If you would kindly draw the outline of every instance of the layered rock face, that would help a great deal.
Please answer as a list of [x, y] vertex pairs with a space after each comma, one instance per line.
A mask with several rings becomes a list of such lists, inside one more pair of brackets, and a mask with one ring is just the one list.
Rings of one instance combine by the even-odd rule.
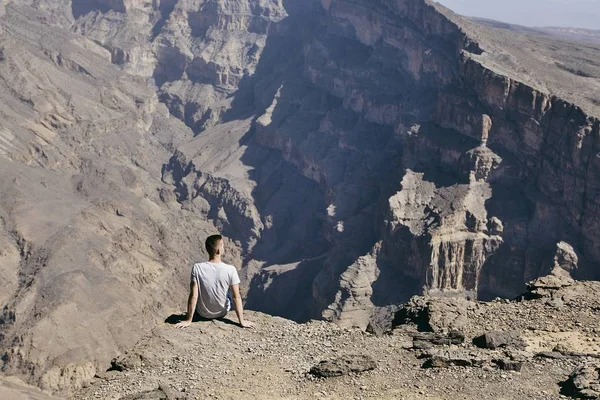
[[[315, 278], [311, 294], [326, 317], [343, 320], [345, 311], [366, 316], [371, 305], [385, 306], [405, 299], [404, 294], [418, 290], [466, 291], [469, 296], [513, 296], [525, 288], [523, 283], [541, 274], [542, 262], [560, 240], [576, 243], [577, 251], [585, 253], [578, 277], [597, 277], [597, 259], [584, 236], [592, 234], [581, 218], [592, 206], [585, 193], [594, 183], [594, 138], [598, 133], [598, 120], [583, 113], [578, 107], [493, 72], [479, 61], [482, 50], [434, 8], [421, 2], [373, 3], [325, 2], [313, 35], [305, 39], [302, 78], [283, 73], [272, 103], [257, 121], [255, 140], [262, 145], [276, 149], [305, 176], [319, 183], [328, 205], [323, 234], [330, 246], [321, 270]], [[348, 323], [364, 327], [367, 321], [351, 316]], [[573, 116], [566, 125], [555, 122], [568, 112]], [[277, 279], [270, 271], [269, 286], [276, 285]], [[278, 312], [285, 315], [290, 306], [286, 302]], [[282, 286], [290, 286], [281, 273]], [[572, 182], [571, 173], [582, 178]], [[413, 202], [412, 194], [424, 197]]]
[[[502, 160], [486, 146], [491, 120], [485, 114], [482, 118], [481, 145], [465, 154], [469, 183], [439, 188], [434, 183], [424, 181], [424, 173], [418, 174], [408, 170], [402, 181], [402, 190], [389, 199], [389, 214], [387, 222], [390, 237], [383, 239], [387, 243], [393, 243], [391, 247], [403, 247], [401, 257], [412, 257], [416, 279], [422, 278], [422, 271], [426, 271], [424, 286], [429, 291], [468, 291], [470, 296], [477, 297], [482, 268], [487, 260], [503, 243], [502, 235], [503, 229], [501, 221], [496, 218], [488, 219], [485, 204], [492, 196], [491, 186], [486, 182], [492, 170], [498, 167]], [[407, 235], [414, 238], [406, 241]], [[416, 255], [414, 249], [421, 249]]]
[[[365, 327], [381, 313], [419, 293], [487, 298], [519, 295], [528, 281], [548, 273], [548, 261], [561, 243], [556, 263], [578, 265], [570, 271], [574, 278], [600, 278], [598, 189], [600, 121], [577, 105], [520, 81], [491, 62], [497, 54], [472, 38], [456, 17], [425, 0], [276, 0], [34, 1], [14, 0], [0, 6], [0, 29], [8, 33], [0, 40], [0, 70], [3, 105], [0, 139], [3, 190], [0, 196], [0, 262], [0, 282], [10, 290], [1, 293], [3, 370], [29, 374], [33, 383], [60, 390], [73, 388], [140, 337], [165, 309], [183, 300], [190, 261], [201, 257], [200, 244], [205, 233], [219, 231], [227, 235], [231, 262], [243, 268], [248, 307], [299, 320], [324, 317], [345, 326]], [[88, 325], [78, 323], [90, 314], [101, 316]], [[130, 321], [141, 314], [143, 322], [130, 329]], [[74, 326], [80, 327], [77, 335], [66, 334]]]
[[200, 217], [182, 210], [170, 186], [160, 181], [162, 160], [169, 160], [171, 148], [192, 134], [183, 123], [170, 117], [168, 111], [144, 80], [127, 74], [112, 65], [109, 52], [90, 40], [46, 23], [47, 13], [10, 2], [0, 22], [2, 58], [0, 62], [0, 171], [0, 340], [2, 372], [21, 377], [48, 390], [69, 391], [105, 367], [112, 357], [133, 344], [153, 325], [164, 318], [165, 308], [181, 303], [177, 292], [185, 292], [187, 273], [182, 267], [198, 258], [203, 237], [215, 228]]

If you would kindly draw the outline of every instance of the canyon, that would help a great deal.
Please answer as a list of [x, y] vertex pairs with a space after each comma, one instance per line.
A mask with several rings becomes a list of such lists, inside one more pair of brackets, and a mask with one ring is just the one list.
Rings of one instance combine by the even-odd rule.
[[0, 338], [2, 371], [50, 391], [72, 394], [174, 311], [183, 308], [191, 264], [204, 257], [202, 243], [207, 234], [221, 232], [227, 237], [227, 261], [240, 268], [247, 308], [301, 322], [322, 318], [343, 327], [367, 330], [391, 323], [395, 310], [415, 295], [487, 300], [515, 297], [526, 291], [526, 283], [551, 273], [557, 264], [576, 280], [600, 280], [600, 141], [600, 44], [536, 31], [520, 31], [459, 16], [429, 0], [93, 0], [11, 0], [0, 3], [0, 279]]

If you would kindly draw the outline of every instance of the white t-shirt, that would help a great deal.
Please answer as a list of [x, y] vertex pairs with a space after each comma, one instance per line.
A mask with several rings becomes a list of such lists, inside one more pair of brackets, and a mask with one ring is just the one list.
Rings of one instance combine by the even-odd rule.
[[231, 285], [239, 284], [240, 280], [236, 269], [234, 266], [223, 263], [204, 262], [195, 264], [192, 269], [191, 280], [197, 282], [199, 292], [196, 310], [203, 318], [219, 318], [225, 316], [231, 308], [230, 301], [228, 297], [228, 293]]

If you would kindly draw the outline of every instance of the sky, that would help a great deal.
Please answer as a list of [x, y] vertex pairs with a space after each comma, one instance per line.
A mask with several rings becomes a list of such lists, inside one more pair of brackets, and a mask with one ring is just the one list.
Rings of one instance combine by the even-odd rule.
[[583, 28], [600, 30], [600, 0], [435, 0], [459, 14], [469, 16], [482, 17], [510, 23], [533, 27], [552, 26]]

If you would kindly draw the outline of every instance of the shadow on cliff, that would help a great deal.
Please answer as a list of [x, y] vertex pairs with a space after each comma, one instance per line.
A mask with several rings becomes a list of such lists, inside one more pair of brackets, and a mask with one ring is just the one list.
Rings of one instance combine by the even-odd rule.
[[415, 238], [406, 227], [402, 227], [399, 231], [394, 233], [393, 236], [384, 240], [377, 261], [379, 268], [379, 277], [372, 283], [373, 294], [371, 300], [376, 307], [383, 307], [400, 304], [406, 302], [413, 296], [422, 294], [426, 276], [421, 268], [421, 248], [415, 249]]
[[561, 239], [574, 244], [576, 235], [559, 213], [554, 204], [535, 191], [524, 188], [521, 182], [507, 171], [520, 169], [515, 159], [496, 147], [495, 151], [499, 152], [504, 160], [502, 169], [490, 177], [490, 184], [492, 188], [492, 197], [486, 201], [485, 206], [489, 217], [497, 217], [502, 221], [504, 228], [502, 235], [504, 242], [486, 261], [482, 267], [478, 289], [478, 300], [488, 301], [497, 297], [506, 298], [514, 298], [525, 291], [527, 282], [550, 272], [554, 257], [553, 248]]
[[[330, 245], [325, 237], [323, 228], [326, 217], [326, 207], [325, 194], [318, 182], [305, 176], [299, 169], [301, 165], [294, 165], [289, 154], [283, 154], [281, 149], [287, 147], [281, 141], [289, 139], [286, 135], [302, 135], [319, 127], [309, 123], [297, 126], [295, 132], [282, 134], [277, 131], [281, 124], [303, 106], [302, 101], [307, 92], [303, 79], [303, 44], [312, 27], [306, 22], [312, 20], [303, 16], [309, 9], [297, 1], [283, 1], [289, 16], [280, 22], [272, 25], [260, 59], [254, 74], [246, 77], [240, 82], [239, 89], [234, 95], [231, 108], [222, 116], [224, 122], [254, 117], [252, 127], [239, 143], [247, 147], [240, 161], [250, 168], [249, 178], [256, 184], [251, 194], [264, 226], [260, 239], [250, 253], [246, 255], [246, 261], [256, 260], [262, 263], [261, 271], [250, 281], [246, 306], [251, 309], [300, 321], [304, 321], [317, 316], [311, 303], [312, 283], [322, 267], [323, 260], [320, 256], [329, 250]], [[270, 107], [271, 122], [267, 127], [273, 134], [261, 131], [264, 127], [255, 120]]]
[[[77, 19], [81, 16], [89, 13], [94, 11], [98, 11], [102, 13], [106, 13], [110, 11], [111, 7], [99, 1], [95, 0], [72, 0], [72, 11], [73, 17]], [[117, 5], [114, 10], [120, 12], [125, 12], [125, 8], [119, 8]]]
[[322, 256], [314, 259], [309, 259], [288, 265], [274, 265], [263, 269], [261, 273], [255, 276], [250, 285], [250, 290], [255, 292], [249, 294], [246, 300], [246, 308], [256, 310], [272, 315], [283, 317], [302, 323], [320, 316], [319, 310], [315, 307], [312, 295], [312, 287], [314, 279], [322, 269], [326, 257]]
[[[242, 161], [253, 169], [249, 177], [257, 184], [252, 194], [265, 226], [260, 240], [248, 258], [263, 261], [262, 271], [251, 280], [247, 303], [251, 308], [299, 320], [321, 317], [321, 312], [334, 301], [342, 273], [360, 257], [368, 253], [379, 239], [379, 224], [385, 214], [387, 199], [397, 191], [401, 177], [402, 149], [392, 127], [372, 123], [353, 111], [340, 99], [304, 80], [304, 43], [311, 42], [311, 34], [327, 34], [306, 22], [317, 19], [302, 16], [306, 9], [298, 6], [299, 2], [286, 1], [286, 8], [290, 5], [290, 16], [273, 27], [254, 75], [243, 80], [224, 121], [266, 114], [240, 142], [248, 147]], [[406, 300], [420, 289], [415, 283], [399, 275], [394, 261], [382, 264], [380, 277], [373, 287], [375, 304], [385, 306]], [[328, 43], [327, 51], [339, 52], [339, 62], [349, 69], [369, 58], [355, 55], [347, 39], [337, 37]], [[422, 92], [413, 85], [407, 90], [416, 104], [431, 112], [431, 91]], [[343, 133], [340, 139], [319, 130], [325, 116], [332, 125]], [[389, 76], [399, 79], [389, 84], [405, 85], [408, 74], [395, 73]], [[341, 224], [334, 229], [326, 223], [334, 224], [337, 219]], [[359, 51], [365, 50], [361, 43], [355, 42]], [[442, 172], [431, 172], [441, 180]], [[336, 149], [336, 154], [327, 153], [328, 148]], [[337, 210], [330, 214], [326, 213], [327, 207]], [[327, 79], [319, 85], [328, 85]]]

